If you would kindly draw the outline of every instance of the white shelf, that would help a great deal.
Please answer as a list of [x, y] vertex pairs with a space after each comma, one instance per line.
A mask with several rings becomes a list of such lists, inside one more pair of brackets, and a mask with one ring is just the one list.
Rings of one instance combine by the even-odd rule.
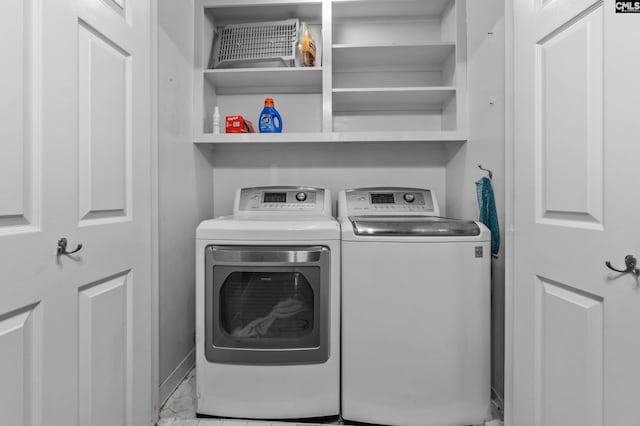
[[[197, 143], [230, 146], [245, 144], [269, 144], [298, 143], [411, 141], [415, 143], [462, 141], [466, 133], [466, 67], [465, 0], [194, 0], [196, 15], [195, 28], [194, 97], [194, 135]], [[268, 67], [264, 63], [240, 68], [207, 69], [216, 32], [220, 25], [288, 19], [303, 19], [316, 33], [321, 67]], [[211, 134], [213, 107], [218, 106], [222, 115], [241, 115], [255, 122], [263, 98], [276, 95], [276, 107], [283, 116], [285, 134]]]
[[228, 24], [241, 23], [270, 21], [293, 18], [297, 18], [310, 22], [318, 22], [321, 20], [322, 0], [296, 0], [292, 1], [288, 0], [202, 0], [201, 2], [206, 11], [215, 21], [217, 25], [223, 26]]
[[273, 134], [254, 133], [250, 134], [203, 134], [194, 141], [199, 144], [212, 145], [234, 145], [274, 143], [317, 143], [368, 142], [401, 142], [405, 141], [416, 142], [466, 142], [466, 135], [456, 131], [390, 131], [386, 132], [374, 131], [356, 132], [289, 133]]
[[228, 94], [245, 94], [271, 92], [276, 93], [322, 93], [322, 67], [316, 67], [308, 68], [296, 67], [294, 68], [252, 68], [230, 69], [208, 69], [204, 71], [204, 79], [214, 86], [217, 94], [223, 95]]
[[445, 42], [443, 43], [411, 44], [335, 44], [332, 51], [334, 68], [362, 68], [372, 66], [388, 66], [409, 67], [419, 69], [436, 69], [441, 70], [445, 61], [455, 52], [455, 42]]
[[333, 111], [374, 111], [397, 110], [415, 111], [436, 109], [441, 111], [442, 107], [456, 96], [456, 87], [390, 87], [386, 88], [347, 88], [333, 89]]
[[334, 19], [347, 19], [375, 17], [395, 17], [418, 16], [441, 16], [452, 0], [390, 0], [373, 2], [362, 0], [333, 0], [333, 15]]

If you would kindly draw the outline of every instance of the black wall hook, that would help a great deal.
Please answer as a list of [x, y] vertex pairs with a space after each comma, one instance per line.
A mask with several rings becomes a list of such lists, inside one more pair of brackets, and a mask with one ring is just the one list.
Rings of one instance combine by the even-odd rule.
[[492, 179], [493, 177], [493, 172], [489, 169], [484, 168], [480, 165], [482, 164], [478, 164], [478, 168], [484, 171], [488, 172], [489, 179]]

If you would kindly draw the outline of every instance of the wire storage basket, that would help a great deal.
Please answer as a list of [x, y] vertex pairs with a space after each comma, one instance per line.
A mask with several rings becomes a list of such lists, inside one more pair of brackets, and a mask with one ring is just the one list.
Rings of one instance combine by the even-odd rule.
[[259, 64], [263, 66], [268, 62], [274, 62], [273, 66], [294, 66], [299, 23], [299, 19], [289, 19], [289, 20], [254, 23], [232, 24], [227, 25], [218, 30], [213, 45], [213, 49], [210, 67], [219, 68], [255, 65]]

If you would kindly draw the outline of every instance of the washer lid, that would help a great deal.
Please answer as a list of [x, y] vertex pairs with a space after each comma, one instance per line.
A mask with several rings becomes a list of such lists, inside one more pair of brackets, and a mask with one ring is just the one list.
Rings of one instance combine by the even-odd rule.
[[362, 236], [418, 236], [422, 237], [431, 236], [480, 236], [481, 230], [477, 223], [473, 221], [459, 220], [433, 216], [350, 216], [349, 219], [353, 226], [354, 234]]

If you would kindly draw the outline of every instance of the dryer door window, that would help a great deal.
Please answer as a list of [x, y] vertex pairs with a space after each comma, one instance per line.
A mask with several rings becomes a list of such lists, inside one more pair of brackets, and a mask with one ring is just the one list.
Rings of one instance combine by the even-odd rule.
[[206, 250], [205, 291], [205, 355], [208, 361], [244, 364], [317, 363], [327, 361], [329, 352], [329, 318], [330, 252], [327, 247], [319, 246], [290, 247], [268, 246], [209, 246]]
[[[272, 348], [313, 347], [319, 344], [318, 336], [313, 336], [316, 309], [314, 302], [314, 291], [303, 270], [294, 271], [270, 270], [236, 271], [229, 273], [221, 286], [218, 296], [220, 313], [219, 318], [221, 331], [220, 336], [214, 336], [214, 346], [229, 344], [236, 347], [255, 348], [267, 347]], [[312, 280], [317, 277], [317, 271], [309, 271]]]

